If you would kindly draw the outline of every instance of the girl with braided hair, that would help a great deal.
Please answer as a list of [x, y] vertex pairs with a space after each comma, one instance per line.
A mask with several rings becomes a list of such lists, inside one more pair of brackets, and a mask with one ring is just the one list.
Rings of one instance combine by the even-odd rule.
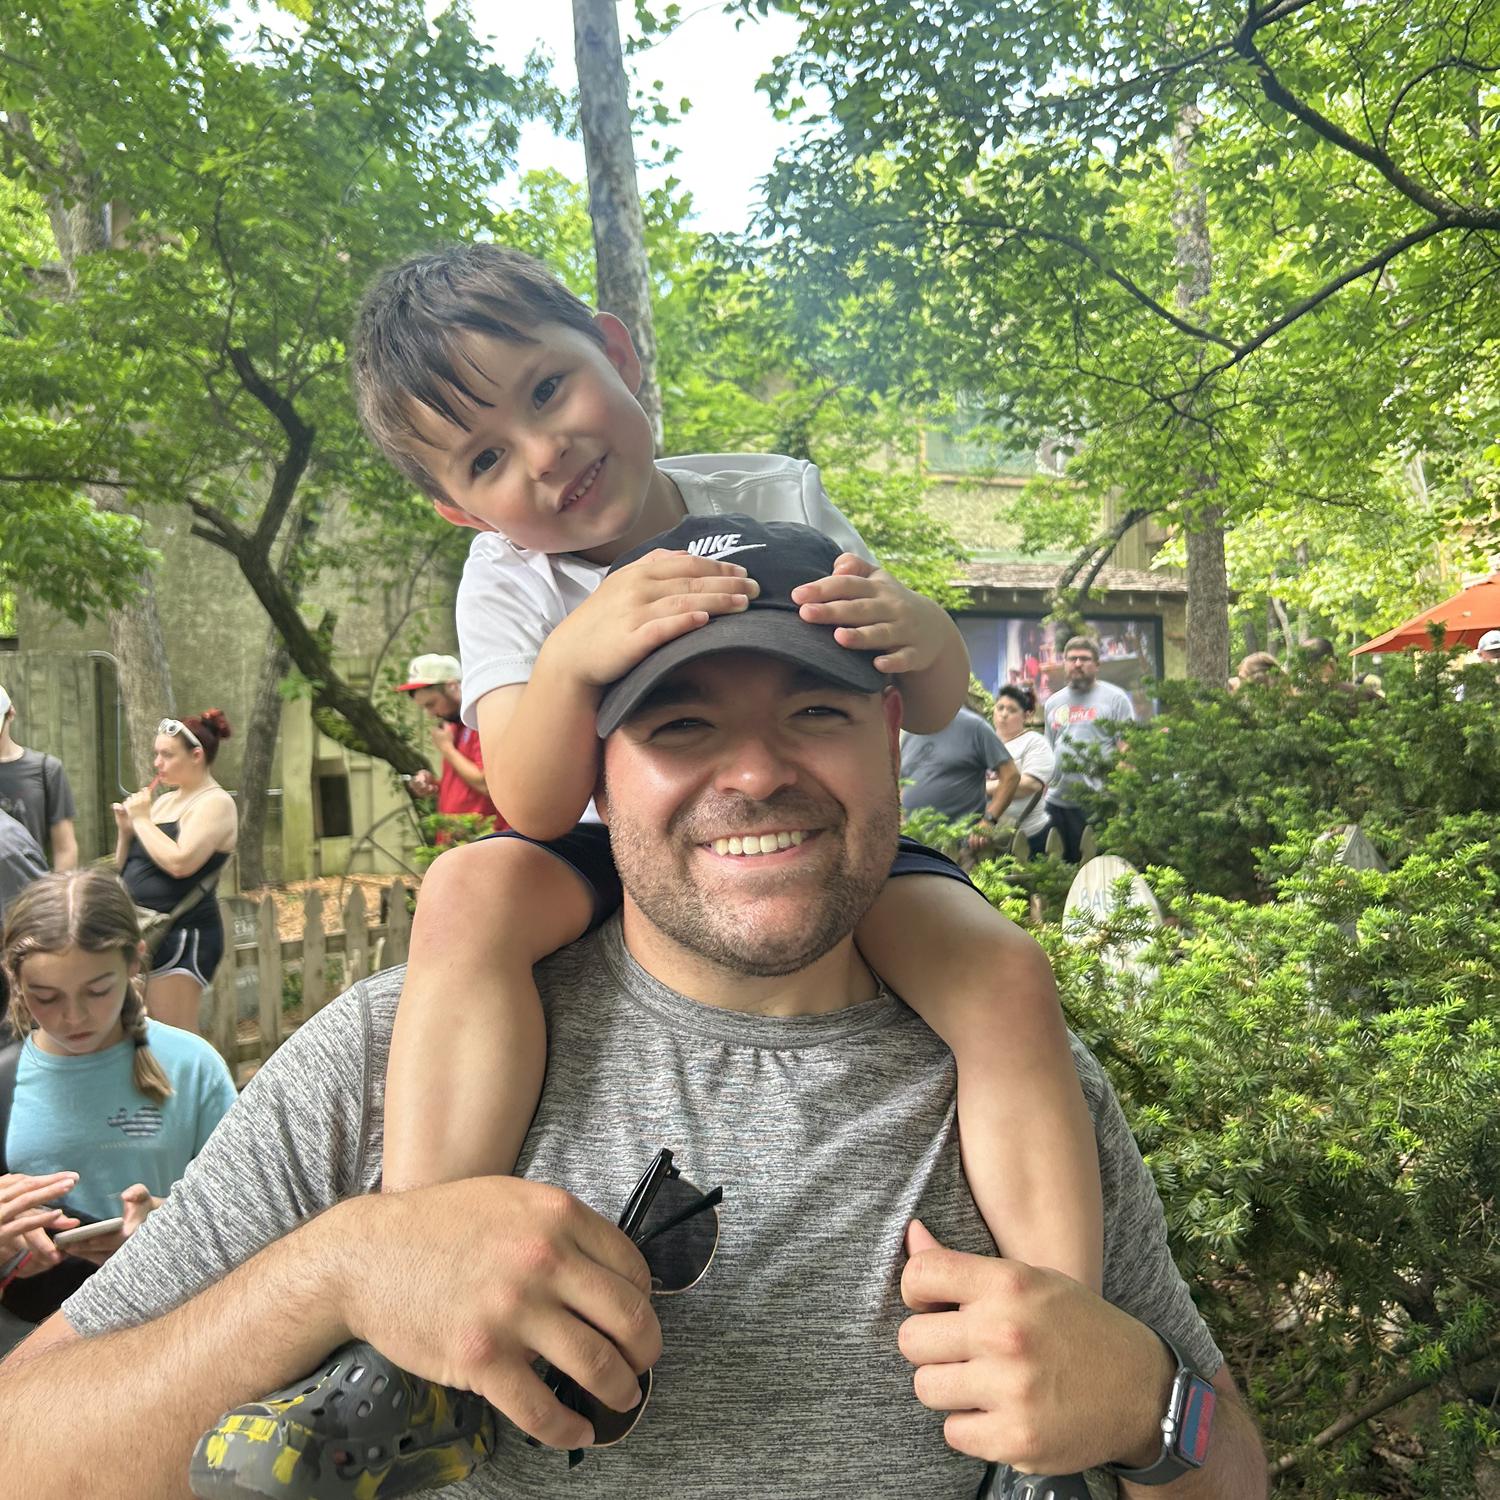
[[40, 1178], [65, 1173], [72, 1183], [58, 1202], [63, 1214], [88, 1222], [123, 1216], [119, 1231], [80, 1242], [64, 1257], [41, 1226], [24, 1237], [30, 1256], [5, 1294], [6, 1309], [35, 1323], [61, 1300], [28, 1295], [26, 1277], [72, 1267], [72, 1278], [47, 1277], [66, 1293], [124, 1242], [166, 1196], [236, 1098], [228, 1066], [204, 1039], [147, 1017], [142, 982], [143, 946], [133, 903], [116, 876], [103, 868], [48, 874], [27, 887], [8, 908], [0, 947], [0, 964], [10, 988], [9, 1020], [21, 1042], [7, 1128], [0, 1142], [0, 1171]]

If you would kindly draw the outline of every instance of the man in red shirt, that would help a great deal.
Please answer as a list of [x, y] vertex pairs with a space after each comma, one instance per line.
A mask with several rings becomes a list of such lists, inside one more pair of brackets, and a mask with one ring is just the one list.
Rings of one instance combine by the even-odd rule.
[[409, 664], [408, 679], [395, 690], [411, 693], [415, 703], [436, 720], [430, 736], [444, 763], [438, 779], [429, 771], [419, 772], [410, 783], [416, 796], [437, 795], [436, 810], [440, 815], [475, 814], [493, 816], [497, 832], [508, 827], [488, 795], [484, 776], [482, 750], [478, 731], [463, 724], [460, 717], [460, 662], [451, 655], [431, 653], [416, 656]]

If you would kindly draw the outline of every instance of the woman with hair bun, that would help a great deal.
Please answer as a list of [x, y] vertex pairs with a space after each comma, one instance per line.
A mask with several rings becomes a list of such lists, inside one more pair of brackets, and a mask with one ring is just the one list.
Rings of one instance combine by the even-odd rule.
[[1021, 684], [1006, 684], [998, 689], [993, 712], [993, 725], [1022, 776], [1006, 811], [1026, 836], [1033, 854], [1043, 853], [1049, 821], [1045, 808], [1045, 791], [1054, 771], [1055, 754], [1044, 735], [1027, 727], [1027, 719], [1036, 707], [1036, 696], [1031, 687]]
[[[224, 953], [224, 929], [215, 892], [218, 873], [236, 848], [238, 814], [232, 798], [214, 779], [211, 768], [221, 742], [232, 734], [225, 714], [217, 708], [183, 719], [163, 718], [154, 739], [153, 782], [113, 807], [117, 828], [115, 866], [136, 905], [167, 914], [188, 903], [150, 952], [145, 1001], [150, 1015], [170, 1025], [197, 1032], [200, 1001]], [[162, 784], [168, 791], [153, 803], [153, 792]]]
[[[57, 1211], [44, 1223], [32, 1219], [0, 1250], [5, 1309], [28, 1325], [48, 1316], [85, 1276], [118, 1248], [164, 1198], [234, 1101], [235, 1089], [226, 1064], [206, 1041], [147, 1018], [140, 980], [144, 950], [134, 904], [112, 871], [91, 868], [42, 876], [10, 905], [0, 943], [0, 966], [10, 987], [9, 1018], [19, 1046], [8, 1124], [0, 1141], [0, 1182], [34, 1181]], [[49, 1234], [74, 1223], [124, 1218], [119, 1229], [71, 1245], [67, 1255]]]

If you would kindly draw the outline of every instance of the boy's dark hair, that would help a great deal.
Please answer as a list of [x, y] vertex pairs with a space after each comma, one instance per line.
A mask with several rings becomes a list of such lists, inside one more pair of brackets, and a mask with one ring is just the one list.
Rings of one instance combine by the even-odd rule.
[[358, 413], [373, 442], [407, 478], [431, 496], [447, 500], [444, 490], [414, 455], [421, 436], [412, 420], [412, 402], [421, 404], [464, 430], [469, 430], [452, 397], [458, 396], [475, 405], [485, 405], [466, 382], [463, 371], [475, 368], [457, 342], [464, 332], [476, 332], [520, 345], [537, 342], [527, 329], [545, 320], [565, 324], [604, 345], [591, 309], [538, 260], [522, 252], [493, 244], [469, 243], [414, 257], [382, 273], [364, 295], [353, 336], [352, 365]]

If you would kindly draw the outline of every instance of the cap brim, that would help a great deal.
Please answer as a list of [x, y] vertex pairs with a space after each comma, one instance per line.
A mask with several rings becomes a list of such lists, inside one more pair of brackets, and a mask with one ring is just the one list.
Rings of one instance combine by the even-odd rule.
[[839, 646], [830, 627], [812, 625], [800, 619], [795, 611], [772, 608], [751, 609], [734, 615], [713, 617], [709, 622], [666, 644], [605, 691], [596, 719], [597, 734], [602, 740], [615, 730], [665, 677], [685, 663], [707, 656], [734, 651], [751, 651], [767, 655], [824, 677], [837, 686], [864, 693], [881, 692], [889, 678], [873, 666], [873, 654]]
[[405, 692], [414, 691], [423, 688], [433, 686], [433, 683], [425, 681], [411, 681], [397, 686], [394, 690], [398, 692]]

